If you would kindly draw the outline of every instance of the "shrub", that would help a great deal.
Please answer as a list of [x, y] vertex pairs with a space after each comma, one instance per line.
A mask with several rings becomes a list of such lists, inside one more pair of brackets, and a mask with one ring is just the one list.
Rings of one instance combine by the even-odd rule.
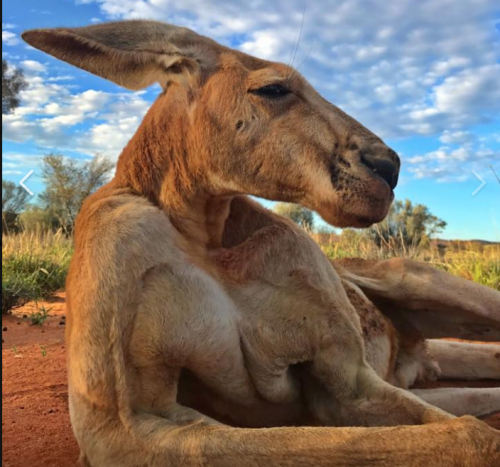
[[314, 216], [312, 211], [297, 204], [280, 202], [275, 205], [274, 210], [276, 213], [288, 218], [300, 226], [309, 231], [312, 231], [314, 224]]
[[67, 273], [72, 252], [71, 242], [60, 233], [55, 234], [49, 232], [33, 234], [24, 233], [16, 235], [4, 236], [2, 241], [2, 314], [28, 301], [45, 299], [57, 290], [63, 287]]

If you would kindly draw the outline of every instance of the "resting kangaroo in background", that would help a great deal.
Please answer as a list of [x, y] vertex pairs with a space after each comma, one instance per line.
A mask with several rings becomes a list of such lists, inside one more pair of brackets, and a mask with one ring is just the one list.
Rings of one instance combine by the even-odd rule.
[[[458, 336], [489, 340], [500, 339], [500, 293], [407, 261], [331, 263], [312, 240], [295, 225], [254, 203], [247, 195], [299, 203], [316, 211], [331, 225], [365, 227], [383, 219], [391, 204], [399, 170], [399, 157], [376, 136], [320, 96], [296, 71], [284, 65], [261, 60], [222, 46], [187, 29], [150, 21], [132, 21], [77, 28], [33, 30], [22, 35], [30, 45], [132, 90], [159, 83], [164, 89], [120, 157], [114, 179], [87, 200], [77, 221], [74, 256], [67, 284], [69, 312], [67, 334], [70, 409], [73, 427], [86, 467], [168, 467], [431, 466], [492, 466], [500, 463], [500, 434], [472, 417], [456, 418], [405, 390], [416, 378], [437, 374], [438, 366], [427, 353], [425, 337]], [[498, 377], [498, 366], [485, 362], [476, 376]], [[438, 343], [435, 348], [449, 360], [446, 344]], [[485, 356], [475, 357], [481, 363], [491, 356], [491, 348]]]

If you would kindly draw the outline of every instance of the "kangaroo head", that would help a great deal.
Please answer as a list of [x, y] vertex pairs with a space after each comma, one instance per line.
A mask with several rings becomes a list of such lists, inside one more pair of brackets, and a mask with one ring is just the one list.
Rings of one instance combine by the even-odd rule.
[[166, 189], [174, 190], [178, 194], [201, 190], [214, 196], [249, 194], [263, 198], [299, 203], [316, 211], [329, 223], [338, 226], [367, 226], [384, 218], [393, 199], [400, 163], [397, 154], [366, 128], [320, 96], [306, 80], [292, 68], [283, 64], [262, 60], [225, 47], [188, 29], [150, 21], [130, 21], [75, 28], [40, 29], [24, 32], [23, 37], [29, 44], [67, 62], [133, 90], [141, 89], [158, 82], [164, 90], [150, 110], [138, 132], [122, 155], [116, 175], [134, 186], [135, 190], [155, 199], [161, 204]]

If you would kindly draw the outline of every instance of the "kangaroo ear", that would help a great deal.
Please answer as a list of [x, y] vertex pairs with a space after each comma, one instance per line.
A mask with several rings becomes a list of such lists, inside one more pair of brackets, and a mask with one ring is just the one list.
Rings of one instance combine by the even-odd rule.
[[214, 67], [216, 61], [217, 51], [223, 48], [215, 42], [188, 29], [153, 21], [140, 20], [100, 24], [86, 27], [72, 28], [38, 29], [25, 31], [22, 36], [25, 41], [32, 46], [80, 68], [107, 79], [119, 85], [132, 90], [142, 89], [156, 82], [165, 86], [169, 81], [183, 79], [198, 72], [202, 68]]

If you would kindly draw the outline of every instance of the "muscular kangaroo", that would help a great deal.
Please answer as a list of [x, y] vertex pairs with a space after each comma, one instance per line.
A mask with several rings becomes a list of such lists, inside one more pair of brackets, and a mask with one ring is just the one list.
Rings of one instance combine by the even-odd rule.
[[[86, 467], [209, 467], [387, 466], [494, 466], [500, 459], [500, 435], [472, 417], [455, 418], [404, 390], [388, 384], [367, 361], [362, 325], [352, 293], [387, 295], [387, 290], [373, 285], [376, 279], [342, 270], [342, 276], [300, 230], [257, 206], [244, 195], [299, 203], [316, 211], [332, 225], [365, 227], [384, 218], [391, 203], [399, 169], [399, 157], [375, 135], [324, 99], [294, 70], [284, 65], [257, 59], [222, 46], [187, 29], [145, 20], [80, 27], [25, 31], [23, 38], [31, 45], [83, 69], [135, 91], [158, 82], [164, 89], [120, 157], [114, 179], [87, 200], [77, 220], [74, 255], [67, 284], [69, 311], [67, 333], [70, 408], [73, 427]], [[483, 326], [497, 327], [498, 321], [485, 304]], [[397, 305], [398, 296], [381, 298]]]

